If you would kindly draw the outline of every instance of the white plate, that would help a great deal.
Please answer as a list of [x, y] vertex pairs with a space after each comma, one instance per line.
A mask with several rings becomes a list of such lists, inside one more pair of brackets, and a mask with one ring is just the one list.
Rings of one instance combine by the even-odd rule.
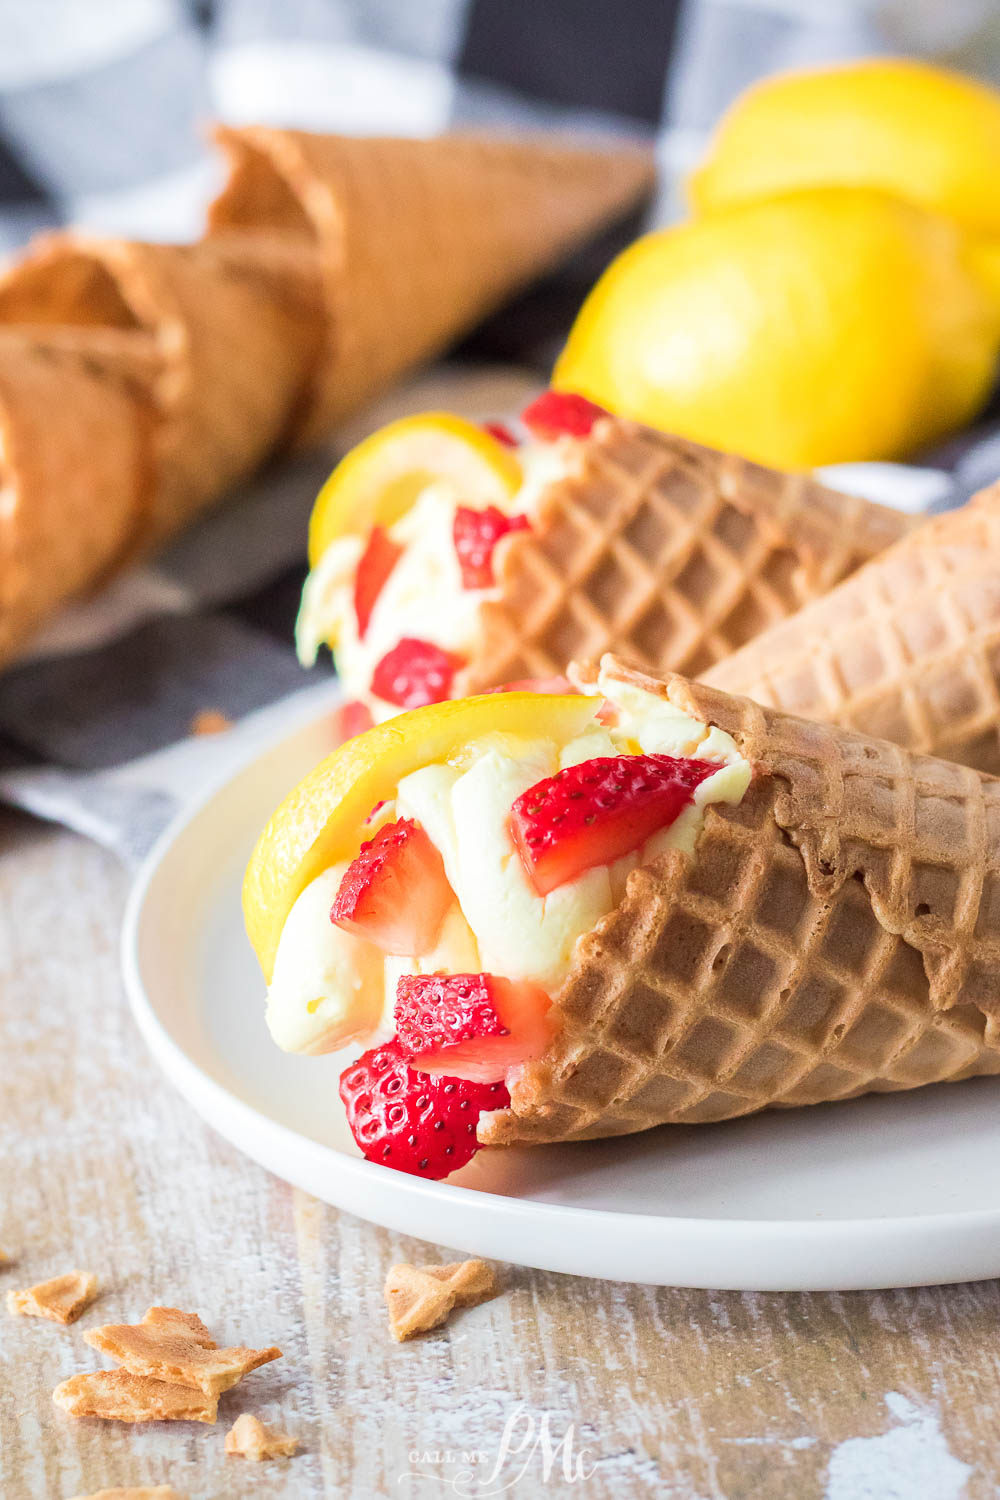
[[199, 1113], [226, 1138], [273, 1172], [324, 1200], [380, 1224], [464, 1251], [558, 1271], [648, 1283], [759, 1290], [850, 1289], [949, 1282], [1000, 1275], [1000, 1082], [988, 1080], [769, 1115], [712, 1127], [666, 1127], [644, 1135], [582, 1145], [484, 1152], [448, 1183], [430, 1183], [362, 1161], [353, 1145], [337, 1097], [337, 1059], [286, 1057], [270, 1043], [263, 1019], [263, 983], [244, 936], [240, 912], [241, 874], [257, 833], [280, 798], [330, 747], [329, 719], [326, 715], [292, 732], [168, 830], [148, 860], [130, 900], [122, 945], [125, 977], [135, 1018], [165, 1073]]

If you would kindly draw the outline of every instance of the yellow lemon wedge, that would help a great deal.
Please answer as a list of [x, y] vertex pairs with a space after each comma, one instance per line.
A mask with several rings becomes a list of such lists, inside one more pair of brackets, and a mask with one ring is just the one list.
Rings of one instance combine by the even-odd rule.
[[970, 419], [989, 393], [1000, 335], [1000, 301], [995, 292], [996, 261], [953, 222], [878, 191], [829, 187], [736, 207], [641, 238], [612, 264], [587, 298], [556, 366], [553, 384], [654, 426], [782, 468], [901, 456]]
[[720, 124], [703, 165], [688, 180], [689, 197], [696, 214], [825, 184], [876, 187], [955, 219], [976, 232], [1000, 236], [1000, 92], [969, 77], [916, 60], [883, 58], [776, 75], [753, 86], [736, 101]]
[[480, 507], [506, 499], [520, 487], [522, 475], [516, 454], [475, 424], [450, 413], [432, 412], [402, 418], [376, 431], [347, 454], [330, 475], [316, 499], [309, 525], [309, 562], [314, 568], [331, 542], [344, 535], [365, 533], [373, 524], [392, 525], [409, 509], [422, 490], [437, 479], [451, 480], [465, 503]]
[[243, 884], [243, 908], [247, 933], [269, 983], [281, 933], [291, 908], [307, 885], [334, 862], [355, 856], [365, 819], [378, 802], [394, 797], [400, 779], [425, 765], [446, 761], [469, 741], [491, 733], [550, 738], [561, 744], [575, 738], [595, 717], [600, 701], [592, 697], [514, 692], [432, 704], [392, 719], [346, 742], [323, 761], [288, 795], [267, 823], [250, 860]]

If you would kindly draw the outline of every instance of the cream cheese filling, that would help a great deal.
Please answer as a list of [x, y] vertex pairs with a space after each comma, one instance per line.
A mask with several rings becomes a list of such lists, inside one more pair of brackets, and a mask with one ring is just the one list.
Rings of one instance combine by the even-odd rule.
[[[323, 644], [332, 642], [336, 664], [347, 698], [366, 702], [379, 722], [400, 712], [398, 706], [376, 697], [371, 690], [372, 675], [379, 661], [404, 637], [420, 638], [470, 661], [476, 656], [481, 636], [481, 606], [498, 595], [497, 588], [465, 589], [453, 539], [454, 512], [464, 502], [450, 483], [442, 479], [425, 488], [407, 513], [389, 529], [390, 538], [404, 549], [375, 602], [364, 639], [359, 639], [354, 603], [354, 579], [366, 542], [359, 536], [343, 536], [329, 546], [306, 580], [296, 628], [296, 644], [301, 663], [312, 667]], [[531, 444], [518, 451], [524, 478], [519, 490], [507, 499], [494, 502], [508, 514], [533, 515], [543, 488], [565, 471], [567, 448], [558, 444]], [[456, 678], [456, 695], [460, 696], [464, 680], [460, 671]]]
[[[380, 1039], [391, 1034], [396, 985], [401, 973], [490, 971], [514, 980], [531, 980], [554, 993], [567, 976], [578, 940], [619, 902], [630, 870], [672, 848], [692, 853], [709, 804], [740, 802], [749, 784], [752, 769], [728, 733], [694, 720], [653, 695], [613, 680], [597, 686], [619, 710], [619, 723], [607, 728], [598, 725], [561, 747], [554, 740], [488, 735], [466, 747], [455, 764], [431, 764], [405, 777], [398, 785], [394, 815], [418, 820], [440, 852], [456, 901], [430, 955], [384, 958], [370, 946], [332, 926], [328, 916], [344, 866], [324, 872], [297, 898], [282, 935], [269, 998], [268, 1020], [275, 1040], [288, 1050], [327, 1051], [359, 1038]], [[594, 867], [542, 897], [536, 893], [509, 836], [508, 819], [513, 801], [532, 785], [566, 767], [596, 757], [640, 752], [712, 761], [719, 768], [697, 786], [691, 803], [669, 828], [658, 831], [643, 846], [609, 866]]]

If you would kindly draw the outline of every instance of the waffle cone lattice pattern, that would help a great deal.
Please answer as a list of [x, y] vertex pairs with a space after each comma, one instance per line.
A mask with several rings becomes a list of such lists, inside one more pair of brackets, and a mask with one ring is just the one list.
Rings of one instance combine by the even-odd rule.
[[1000, 1033], [990, 1014], [1000, 1012], [1000, 780], [851, 733], [798, 720], [675, 678], [658, 689], [686, 712], [728, 730], [757, 769], [741, 806], [710, 808], [693, 858], [674, 853], [634, 873], [621, 905], [580, 942], [569, 978], [555, 1001], [564, 1025], [547, 1053], [512, 1088], [512, 1109], [485, 1119], [479, 1133], [486, 1141], [551, 1140], [626, 1133], [661, 1123], [718, 1121], [772, 1106], [804, 1105], [1000, 1071]]
[[936, 518], [793, 617], [772, 628], [706, 674], [711, 684], [788, 712], [839, 724], [894, 741], [906, 748], [955, 760], [995, 774], [1000, 773], [1000, 487], [997, 483], [958, 510]]
[[898, 513], [827, 489], [806, 476], [786, 475], [623, 420], [600, 420], [589, 438], [572, 446], [568, 475], [545, 488], [533, 531], [515, 534], [498, 560], [501, 600], [483, 606], [483, 650], [471, 674], [471, 691], [516, 679], [564, 672], [570, 659], [593, 659], [611, 648], [650, 670], [672, 669], [696, 675], [834, 584], [909, 530], [913, 523]]

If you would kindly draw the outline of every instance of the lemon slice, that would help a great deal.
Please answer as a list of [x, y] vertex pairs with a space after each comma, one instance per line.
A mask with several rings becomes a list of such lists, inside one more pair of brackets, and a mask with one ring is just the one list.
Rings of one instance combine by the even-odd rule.
[[243, 885], [243, 907], [247, 932], [269, 983], [283, 925], [298, 896], [321, 872], [339, 860], [355, 856], [365, 819], [377, 802], [394, 797], [400, 779], [421, 767], [448, 759], [472, 740], [491, 733], [548, 738], [564, 744], [578, 735], [595, 719], [600, 700], [582, 696], [518, 693], [488, 695], [430, 705], [394, 718], [344, 743], [312, 771], [283, 801], [263, 831], [248, 866]]
[[410, 508], [421, 491], [432, 482], [443, 479], [453, 483], [463, 503], [478, 507], [504, 502], [519, 489], [523, 477], [516, 455], [479, 426], [447, 412], [433, 412], [402, 418], [376, 431], [347, 454], [332, 472], [316, 499], [309, 526], [309, 562], [314, 568], [331, 543], [345, 534], [365, 534], [375, 523], [390, 527]]

